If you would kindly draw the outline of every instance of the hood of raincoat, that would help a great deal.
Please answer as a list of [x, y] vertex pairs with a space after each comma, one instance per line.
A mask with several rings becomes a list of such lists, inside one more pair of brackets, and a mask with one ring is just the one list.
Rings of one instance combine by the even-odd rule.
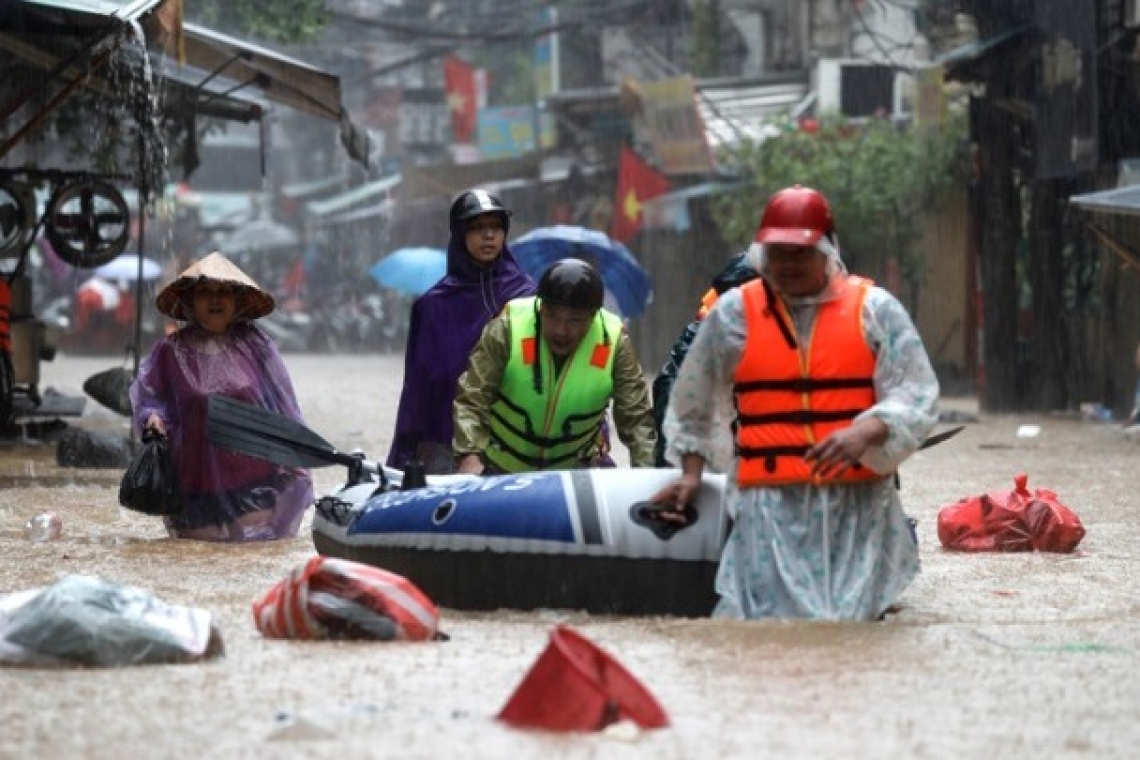
[[447, 275], [414, 303], [405, 356], [405, 376], [393, 443], [387, 463], [398, 468], [416, 456], [415, 446], [421, 441], [431, 441], [450, 446], [453, 430], [451, 408], [456, 392], [458, 379], [466, 367], [468, 358], [484, 327], [510, 299], [535, 294], [536, 282], [524, 272], [507, 245], [491, 267], [479, 267], [467, 253], [463, 231], [452, 233], [447, 250]]

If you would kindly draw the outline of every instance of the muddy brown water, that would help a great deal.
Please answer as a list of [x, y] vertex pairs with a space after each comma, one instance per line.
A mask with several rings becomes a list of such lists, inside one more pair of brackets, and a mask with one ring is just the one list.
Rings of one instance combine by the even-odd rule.
[[[1140, 565], [1137, 561], [1140, 444], [1114, 427], [1067, 416], [983, 416], [953, 440], [917, 454], [902, 470], [903, 501], [918, 521], [924, 571], [903, 597], [901, 611], [883, 623], [752, 622], [592, 616], [564, 611], [469, 613], [441, 610], [449, 642], [418, 644], [270, 641], [258, 635], [249, 603], [314, 553], [307, 522], [295, 540], [234, 546], [168, 540], [158, 521], [120, 509], [116, 499], [119, 471], [56, 467], [54, 444], [32, 438], [0, 447], [0, 593], [41, 586], [66, 573], [90, 574], [143, 587], [165, 601], [206, 608], [215, 615], [227, 648], [225, 658], [195, 665], [59, 670], [0, 667], [0, 757], [267, 757], [271, 758], [472, 757], [858, 757], [939, 758], [1134, 757], [1140, 742]], [[567, 623], [609, 652], [644, 683], [667, 710], [673, 725], [661, 731], [554, 735], [514, 731], [493, 719], [540, 653], [556, 623]], [[1012, 487], [1014, 474], [1025, 471], [1033, 487], [1051, 488], [1081, 516], [1088, 533], [1076, 554], [962, 555], [941, 550], [935, 530], [938, 508], [965, 495]], [[373, 459], [385, 455], [403, 368], [399, 356], [286, 356], [309, 426], [340, 448], [360, 447]], [[114, 360], [59, 356], [42, 367], [43, 386], [80, 396], [82, 381]], [[63, 516], [62, 538], [33, 544], [22, 533], [27, 519], [48, 509]], [[74, 426], [125, 432], [125, 422], [91, 401]], [[319, 492], [339, 484], [339, 467], [313, 471]], [[974, 412], [970, 399], [950, 399], [945, 407]], [[1017, 437], [1022, 425], [1040, 426], [1036, 437]]]

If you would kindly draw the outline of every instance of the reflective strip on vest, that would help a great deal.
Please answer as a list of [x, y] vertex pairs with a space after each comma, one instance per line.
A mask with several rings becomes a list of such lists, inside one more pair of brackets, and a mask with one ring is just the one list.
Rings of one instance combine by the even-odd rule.
[[837, 430], [850, 426], [856, 416], [875, 404], [873, 381], [875, 358], [863, 335], [862, 306], [872, 281], [850, 275], [848, 285], [837, 299], [820, 304], [806, 345], [798, 345], [794, 324], [784, 304], [771, 294], [763, 278], [741, 285], [746, 327], [746, 344], [735, 374], [734, 394], [737, 412], [736, 450], [738, 461], [737, 479], [740, 487], [820, 482], [856, 482], [880, 479], [884, 476], [857, 464], [839, 477], [815, 478], [803, 458], [809, 447]]
[[[490, 430], [491, 444], [485, 453], [488, 460], [499, 469], [507, 473], [549, 469], [571, 469], [581, 466], [597, 449], [601, 423], [613, 392], [613, 364], [617, 339], [622, 329], [620, 318], [604, 310], [599, 310], [574, 354], [567, 358], [560, 374], [556, 376], [553, 358], [549, 348], [539, 337], [536, 317], [538, 298], [515, 299], [508, 303], [511, 343], [499, 396], [491, 408]], [[535, 389], [536, 353], [541, 380], [541, 391]]]

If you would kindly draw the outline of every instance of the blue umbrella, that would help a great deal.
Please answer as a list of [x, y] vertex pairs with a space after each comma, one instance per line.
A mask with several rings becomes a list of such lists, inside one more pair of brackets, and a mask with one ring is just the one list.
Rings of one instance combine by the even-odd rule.
[[418, 296], [426, 292], [446, 274], [446, 254], [444, 250], [428, 247], [409, 247], [399, 249], [387, 255], [369, 269], [369, 273], [377, 282], [386, 287]]
[[626, 246], [601, 232], [574, 225], [557, 225], [533, 229], [511, 243], [510, 248], [525, 271], [537, 280], [552, 263], [563, 258], [580, 258], [595, 266], [601, 274], [606, 287], [616, 299], [623, 316], [634, 318], [642, 314], [653, 293], [650, 277]]

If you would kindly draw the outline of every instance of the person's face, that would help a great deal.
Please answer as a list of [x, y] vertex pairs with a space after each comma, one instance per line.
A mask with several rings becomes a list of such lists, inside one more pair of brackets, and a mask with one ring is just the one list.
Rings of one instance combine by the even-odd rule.
[[586, 334], [596, 313], [594, 310], [573, 308], [543, 303], [540, 307], [542, 337], [549, 347], [553, 355], [559, 358], [565, 358], [574, 352]]
[[792, 297], [802, 297], [814, 295], [822, 291], [827, 286], [827, 255], [811, 246], [779, 244], [769, 244], [766, 248], [766, 273], [781, 292]]
[[236, 294], [234, 286], [224, 283], [206, 281], [196, 284], [192, 297], [192, 314], [194, 322], [206, 331], [213, 333], [224, 333], [236, 315]]
[[503, 220], [499, 214], [489, 213], [474, 217], [466, 221], [465, 245], [470, 256], [481, 266], [489, 266], [494, 263], [504, 247], [506, 235]]

